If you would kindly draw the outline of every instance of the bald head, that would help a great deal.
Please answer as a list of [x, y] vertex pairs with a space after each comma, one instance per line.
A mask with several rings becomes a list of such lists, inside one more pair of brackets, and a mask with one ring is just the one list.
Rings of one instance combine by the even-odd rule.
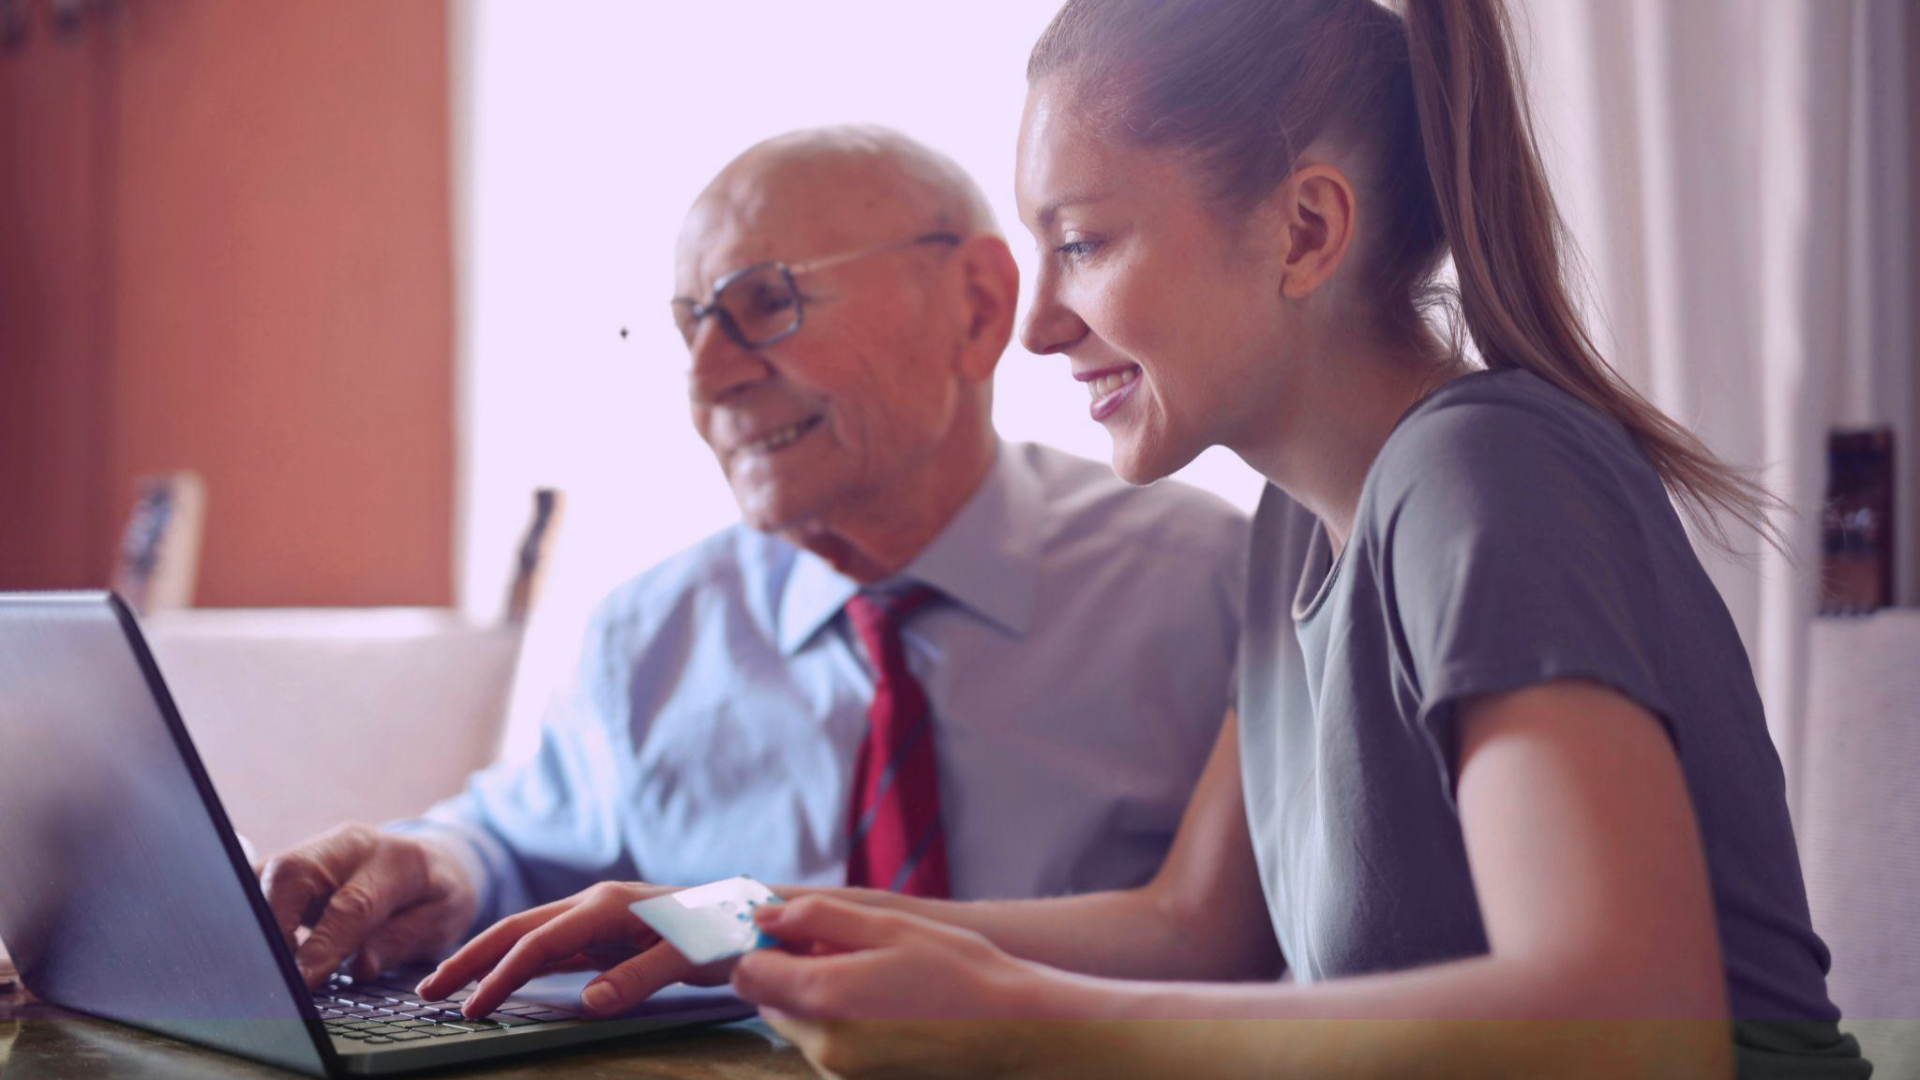
[[[804, 130], [777, 136], [753, 146], [729, 163], [696, 199], [681, 234], [679, 256], [684, 265], [692, 246], [708, 247], [717, 225], [750, 236], [776, 236], [813, 249], [781, 253], [789, 259], [881, 242], [924, 231], [999, 235], [993, 213], [977, 183], [952, 159], [892, 129], [874, 125], [849, 125]], [[696, 275], [710, 279], [728, 268], [723, 266], [697, 267]]]
[[[741, 154], [715, 178], [690, 209], [677, 249], [675, 312], [690, 351], [693, 421], [720, 461], [749, 525], [786, 536], [859, 580], [875, 580], [906, 562], [945, 522], [983, 477], [997, 445], [991, 422], [991, 376], [1011, 333], [1019, 274], [979, 187], [954, 161], [893, 131], [874, 127], [841, 127], [798, 132], [768, 140]], [[769, 333], [742, 331], [749, 318]]]

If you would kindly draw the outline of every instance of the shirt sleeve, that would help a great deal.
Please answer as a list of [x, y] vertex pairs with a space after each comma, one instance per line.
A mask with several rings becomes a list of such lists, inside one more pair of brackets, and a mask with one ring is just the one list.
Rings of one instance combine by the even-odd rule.
[[1415, 686], [1419, 722], [1453, 791], [1456, 707], [1460, 698], [1578, 676], [1600, 682], [1632, 698], [1670, 727], [1671, 719], [1659, 685], [1658, 591], [1649, 556], [1646, 514], [1673, 511], [1653, 469], [1622, 431], [1597, 416], [1587, 425], [1571, 425], [1517, 407], [1497, 406], [1442, 411], [1386, 463], [1396, 481], [1382, 485], [1378, 551], [1400, 634], [1397, 664]]
[[632, 767], [625, 730], [614, 704], [625, 699], [624, 684], [633, 664], [617, 654], [619, 636], [608, 633], [602, 613], [595, 616], [575, 679], [547, 708], [536, 753], [524, 761], [503, 761], [473, 776], [464, 791], [431, 807], [419, 818], [388, 823], [387, 830], [441, 843], [454, 852], [474, 879], [480, 902], [469, 934], [507, 915], [572, 894], [602, 880], [633, 880], [641, 876], [622, 837], [617, 801]]

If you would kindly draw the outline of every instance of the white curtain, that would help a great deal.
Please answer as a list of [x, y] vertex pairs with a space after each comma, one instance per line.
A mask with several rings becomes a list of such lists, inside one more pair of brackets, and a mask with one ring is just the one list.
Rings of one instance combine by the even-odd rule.
[[[1571, 232], [1591, 268], [1589, 313], [1610, 360], [1661, 408], [1691, 426], [1723, 459], [1751, 468], [1792, 507], [1789, 560], [1748, 534], [1734, 534], [1743, 559], [1703, 553], [1747, 645], [1796, 798], [1803, 741], [1821, 734], [1804, 729], [1809, 634], [1818, 592], [1820, 502], [1824, 496], [1826, 435], [1834, 427], [1893, 424], [1903, 478], [1912, 476], [1915, 406], [1911, 322], [1907, 0], [1521, 0], [1515, 8], [1542, 150]], [[1902, 546], [1896, 569], [1904, 603], [1914, 602], [1915, 513], [1897, 506]]]

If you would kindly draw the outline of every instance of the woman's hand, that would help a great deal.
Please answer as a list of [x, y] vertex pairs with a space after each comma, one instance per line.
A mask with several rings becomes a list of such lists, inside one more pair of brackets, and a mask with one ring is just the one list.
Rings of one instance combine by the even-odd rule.
[[583, 989], [582, 1005], [589, 1014], [614, 1015], [634, 1007], [659, 990], [678, 981], [714, 985], [727, 980], [726, 963], [695, 967], [629, 910], [630, 904], [678, 890], [645, 884], [602, 882], [573, 896], [502, 919], [456, 952], [418, 985], [420, 996], [436, 1001], [479, 977], [480, 983], [461, 1008], [466, 1017], [480, 1017], [492, 1012], [514, 991], [534, 977], [561, 971], [601, 970], [605, 973]]
[[760, 908], [754, 914], [761, 929], [782, 942], [786, 949], [762, 949], [739, 959], [733, 974], [734, 991], [761, 1008], [764, 1016], [821, 1070], [835, 1076], [893, 1075], [979, 1077], [1017, 1072], [1027, 1060], [1032, 1041], [1021, 1037], [1019, 1021], [1042, 1014], [1058, 988], [1052, 970], [1009, 956], [980, 935], [913, 916], [818, 896]]

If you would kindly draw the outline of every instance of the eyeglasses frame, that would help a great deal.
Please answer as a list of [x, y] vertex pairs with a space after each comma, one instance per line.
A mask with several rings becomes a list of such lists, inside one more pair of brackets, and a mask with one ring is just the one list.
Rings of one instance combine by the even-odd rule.
[[[712, 288], [712, 302], [706, 304], [692, 297], [674, 297], [669, 305], [687, 305], [691, 315], [691, 325], [697, 330], [698, 323], [709, 315], [717, 315], [722, 329], [732, 341], [743, 349], [756, 350], [783, 341], [797, 333], [804, 322], [805, 300], [795, 281], [795, 277], [891, 250], [930, 243], [939, 243], [957, 246], [966, 239], [958, 233], [938, 231], [851, 251], [822, 256], [792, 264], [774, 260], [758, 263], [732, 271], [716, 280]], [[795, 306], [792, 325], [769, 337], [757, 341], [748, 339], [732, 315], [718, 302], [726, 288], [737, 279], [769, 268], [777, 268], [794, 298]]]

